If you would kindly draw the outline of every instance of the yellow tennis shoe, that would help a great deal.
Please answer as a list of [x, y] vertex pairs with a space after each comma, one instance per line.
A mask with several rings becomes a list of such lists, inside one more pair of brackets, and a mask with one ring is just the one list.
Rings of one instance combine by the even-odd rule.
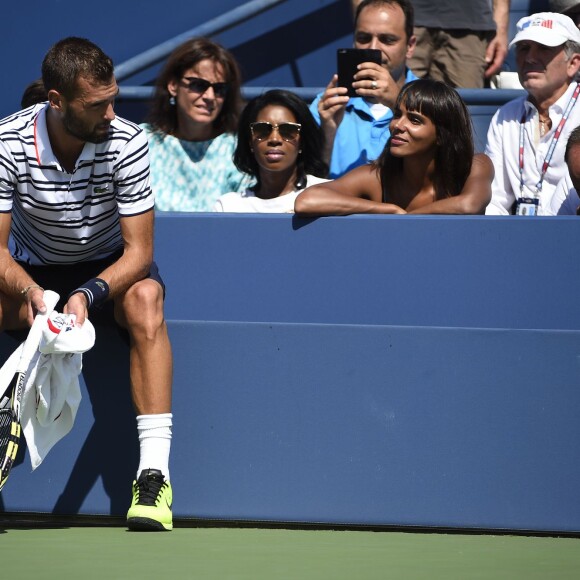
[[133, 484], [133, 500], [127, 514], [127, 525], [130, 530], [139, 531], [169, 531], [173, 529], [172, 514], [172, 491], [170, 483], [166, 480], [160, 470], [154, 469], [144, 469]]

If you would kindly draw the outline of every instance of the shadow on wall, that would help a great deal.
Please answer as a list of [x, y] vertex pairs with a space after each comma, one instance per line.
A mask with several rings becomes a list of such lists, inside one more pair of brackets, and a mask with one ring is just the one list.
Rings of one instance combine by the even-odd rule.
[[[69, 458], [75, 464], [63, 466], [62, 471], [69, 474], [65, 485], [52, 509], [54, 515], [66, 515], [79, 513], [100, 478], [110, 504], [109, 513], [117, 515], [124, 514], [131, 501], [131, 483], [135, 477], [139, 459], [137, 431], [130, 394], [129, 355], [126, 341], [117, 328], [112, 326], [95, 325], [98, 338], [93, 348], [83, 355], [83, 376], [85, 380], [87, 399], [83, 390], [82, 406], [90, 406], [94, 420], [77, 456]], [[1, 349], [3, 355], [15, 349], [24, 336], [14, 333], [14, 341], [4, 338]], [[16, 464], [25, 471], [30, 469], [28, 457], [24, 455], [25, 445], [21, 446]], [[57, 456], [53, 450], [46, 459], [52, 469]], [[79, 437], [79, 430], [75, 431], [76, 424], [66, 438]], [[0, 513], [7, 509], [0, 493]], [[39, 476], [32, 485], [39, 485], [44, 469]], [[64, 440], [55, 446], [62, 448]], [[79, 425], [83, 419], [77, 415]]]
[[[123, 514], [130, 502], [130, 482], [134, 480], [138, 462], [138, 449], [135, 422], [128, 423], [128, 419], [134, 417], [130, 393], [129, 366], [129, 357], [128, 348], [122, 339], [116, 327], [98, 327], [99, 339], [91, 350], [83, 356], [83, 373], [94, 417], [94, 422], [73, 467], [66, 485], [54, 507], [53, 513], [58, 514], [78, 513], [86, 497], [99, 478], [102, 478], [103, 486], [111, 502], [111, 514]], [[110, 455], [110, 460], [103, 462], [102, 457]], [[118, 342], [118, 348], [111, 348], [110, 344]], [[126, 388], [112, 390], [120, 384]]]

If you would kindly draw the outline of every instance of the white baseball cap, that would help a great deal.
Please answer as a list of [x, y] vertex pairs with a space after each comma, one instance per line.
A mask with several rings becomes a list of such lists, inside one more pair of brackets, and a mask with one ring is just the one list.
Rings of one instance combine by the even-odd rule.
[[517, 32], [514, 38], [509, 45], [510, 48], [518, 42], [526, 40], [533, 41], [546, 46], [553, 47], [559, 46], [568, 41], [573, 41], [580, 44], [580, 31], [574, 22], [570, 17], [559, 13], [543, 12], [524, 17], [519, 20], [517, 24]]

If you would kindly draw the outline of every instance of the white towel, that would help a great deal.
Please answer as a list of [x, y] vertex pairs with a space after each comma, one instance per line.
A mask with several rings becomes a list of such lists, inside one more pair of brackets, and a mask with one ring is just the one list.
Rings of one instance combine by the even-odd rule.
[[72, 429], [81, 398], [79, 376], [82, 369], [82, 354], [91, 348], [95, 341], [95, 330], [88, 318], [81, 327], [75, 326], [75, 316], [62, 314], [55, 311], [49, 317], [43, 332], [38, 352], [34, 357], [29, 368], [22, 402], [22, 427], [29, 451], [32, 469], [37, 469], [52, 447]]

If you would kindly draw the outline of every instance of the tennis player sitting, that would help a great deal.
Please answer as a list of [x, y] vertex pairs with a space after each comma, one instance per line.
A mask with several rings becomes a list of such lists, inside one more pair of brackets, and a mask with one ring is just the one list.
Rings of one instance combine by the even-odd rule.
[[172, 497], [168, 467], [172, 423], [171, 404], [172, 355], [163, 310], [164, 286], [153, 259], [154, 198], [149, 183], [149, 161], [146, 135], [138, 126], [115, 116], [113, 105], [118, 92], [111, 59], [89, 40], [71, 37], [57, 42], [45, 56], [41, 72], [49, 102], [35, 105], [0, 121], [0, 329], [27, 328], [37, 311], [44, 312], [43, 288], [55, 290], [64, 300], [57, 308], [76, 315], [78, 324], [109, 314], [129, 335], [131, 391], [136, 412], [140, 447], [140, 462], [133, 488], [133, 500], [127, 516], [128, 528], [136, 530], [172, 530]]

